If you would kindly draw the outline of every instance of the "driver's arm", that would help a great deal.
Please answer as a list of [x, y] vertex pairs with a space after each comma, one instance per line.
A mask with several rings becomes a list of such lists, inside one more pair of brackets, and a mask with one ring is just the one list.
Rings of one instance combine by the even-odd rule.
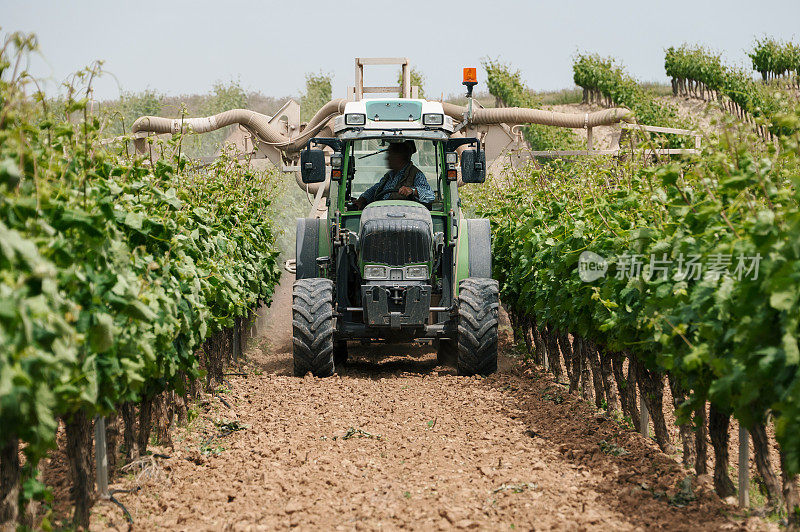
[[366, 190], [355, 200], [355, 204], [357, 205], [359, 209], [363, 209], [364, 206], [374, 201], [375, 199], [375, 195], [377, 191], [384, 181], [384, 180], [388, 178], [388, 171], [380, 180], [371, 186]]
[[423, 172], [419, 171], [414, 181], [415, 195], [420, 203], [431, 204], [435, 198], [435, 193], [431, 188]]

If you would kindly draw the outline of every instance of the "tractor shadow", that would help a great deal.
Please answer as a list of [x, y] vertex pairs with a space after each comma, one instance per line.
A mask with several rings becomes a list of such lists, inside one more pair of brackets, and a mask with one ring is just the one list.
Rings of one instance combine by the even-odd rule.
[[343, 365], [337, 366], [336, 372], [343, 377], [375, 379], [388, 378], [398, 378], [408, 374], [421, 375], [456, 375], [455, 368], [437, 365], [436, 352], [431, 344], [390, 344], [376, 343], [369, 345], [361, 345], [357, 342], [350, 342], [348, 347], [349, 353], [348, 361]]

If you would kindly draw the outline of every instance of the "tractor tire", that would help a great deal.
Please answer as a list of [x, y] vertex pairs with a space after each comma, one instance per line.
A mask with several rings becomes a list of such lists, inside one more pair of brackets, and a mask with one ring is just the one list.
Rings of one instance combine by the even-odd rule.
[[322, 278], [312, 278], [295, 281], [293, 288], [293, 359], [295, 376], [303, 376], [310, 372], [317, 377], [328, 377], [334, 373], [334, 350], [333, 281]]
[[302, 218], [297, 220], [296, 231], [296, 279], [306, 279], [319, 277], [319, 269], [316, 260], [319, 254], [318, 249], [321, 220], [313, 218]]
[[334, 362], [336, 367], [338, 367], [345, 364], [348, 358], [348, 348], [346, 340], [338, 340], [334, 342]]
[[468, 278], [492, 278], [491, 234], [490, 223], [488, 219], [467, 219], [468, 244]]
[[458, 359], [458, 344], [456, 340], [450, 339], [440, 339], [436, 341], [437, 355], [437, 365], [446, 366], [455, 366]]
[[488, 375], [497, 371], [499, 289], [497, 280], [483, 278], [468, 278], [461, 281], [457, 303], [458, 350], [457, 369], [458, 374], [466, 376], [479, 375]]

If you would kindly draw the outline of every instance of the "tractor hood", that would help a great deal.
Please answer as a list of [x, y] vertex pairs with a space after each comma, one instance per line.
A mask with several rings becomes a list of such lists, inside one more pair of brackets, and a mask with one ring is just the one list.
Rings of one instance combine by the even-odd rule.
[[430, 212], [423, 206], [413, 201], [377, 201], [365, 207], [362, 213], [359, 231], [359, 255], [362, 264], [381, 264], [391, 266], [403, 266], [411, 264], [428, 264], [433, 258], [433, 226]]

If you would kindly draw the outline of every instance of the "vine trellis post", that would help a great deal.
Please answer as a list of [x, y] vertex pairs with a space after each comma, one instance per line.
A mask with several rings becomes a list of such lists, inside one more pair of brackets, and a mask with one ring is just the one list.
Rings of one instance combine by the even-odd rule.
[[640, 401], [640, 432], [644, 437], [649, 438], [649, 413], [643, 395]]
[[739, 442], [738, 465], [738, 502], [740, 508], [746, 508], [750, 506], [749, 495], [749, 444], [750, 436], [748, 431], [741, 423], [739, 426]]
[[108, 461], [106, 441], [106, 428], [105, 417], [101, 416], [97, 416], [94, 423], [96, 476], [96, 485], [100, 497], [105, 499], [109, 498], [108, 481]]

